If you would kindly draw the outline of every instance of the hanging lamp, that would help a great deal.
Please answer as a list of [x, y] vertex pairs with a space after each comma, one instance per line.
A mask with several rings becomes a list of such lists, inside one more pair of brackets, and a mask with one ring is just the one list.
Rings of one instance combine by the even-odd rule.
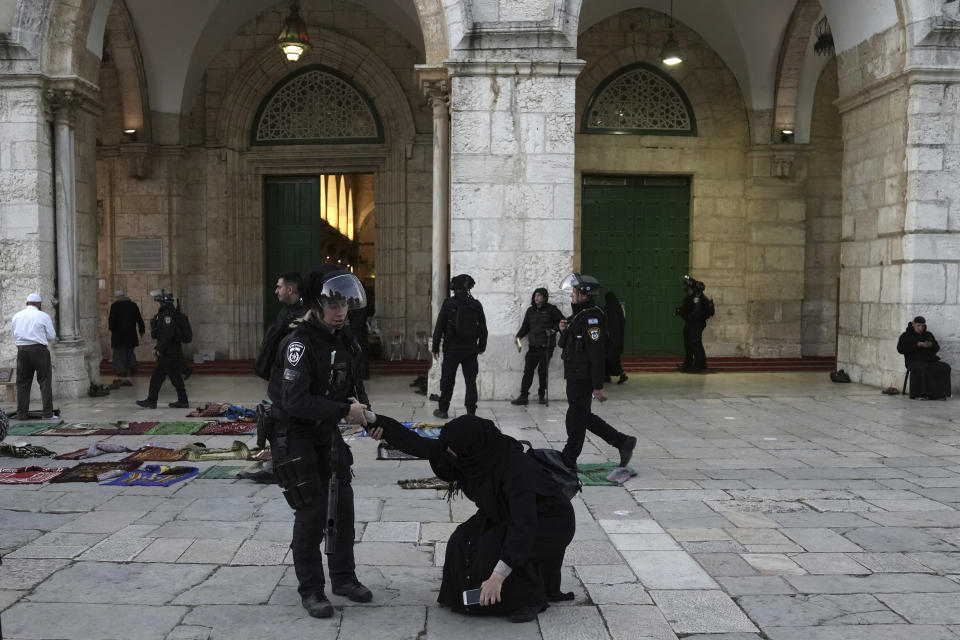
[[664, 43], [661, 53], [661, 59], [664, 64], [668, 66], [673, 66], [679, 64], [683, 61], [679, 45], [674, 36], [673, 7], [673, 0], [670, 0], [670, 25], [667, 39]]
[[299, 0], [291, 0], [289, 13], [277, 38], [277, 45], [282, 50], [288, 61], [296, 62], [311, 46], [305, 24], [299, 13]]

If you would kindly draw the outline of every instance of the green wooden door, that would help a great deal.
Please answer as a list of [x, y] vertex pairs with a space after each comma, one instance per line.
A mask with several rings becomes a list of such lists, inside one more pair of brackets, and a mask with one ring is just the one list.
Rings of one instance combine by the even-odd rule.
[[612, 290], [625, 305], [626, 319], [624, 355], [682, 355], [682, 322], [672, 315], [683, 296], [681, 279], [689, 267], [689, 213], [690, 199], [689, 180], [684, 177], [642, 177], [584, 176], [582, 190], [582, 271], [598, 278], [604, 287], [603, 295]]
[[283, 273], [295, 271], [304, 276], [323, 261], [321, 240], [324, 224], [321, 218], [320, 195], [320, 176], [314, 177], [266, 177], [264, 188], [264, 315], [265, 327], [274, 322], [280, 307], [275, 292], [277, 278]]

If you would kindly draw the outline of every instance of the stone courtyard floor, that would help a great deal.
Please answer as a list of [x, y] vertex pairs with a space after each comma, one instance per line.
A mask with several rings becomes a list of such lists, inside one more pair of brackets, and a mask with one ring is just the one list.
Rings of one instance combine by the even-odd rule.
[[[374, 602], [361, 606], [331, 595], [338, 612], [329, 620], [310, 619], [300, 605], [288, 548], [293, 516], [277, 488], [240, 480], [192, 479], [169, 488], [111, 487], [84, 483], [0, 486], [0, 617], [4, 639], [387, 639], [508, 638], [585, 639], [960, 640], [960, 425], [954, 421], [956, 401], [924, 402], [881, 395], [877, 388], [830, 383], [826, 373], [779, 374], [635, 375], [624, 387], [610, 386], [609, 401], [594, 411], [640, 440], [631, 465], [639, 474], [621, 487], [587, 487], [575, 500], [578, 532], [566, 555], [562, 588], [576, 592], [575, 602], [551, 606], [535, 623], [515, 625], [504, 620], [457, 615], [436, 605], [446, 538], [474, 509], [462, 500], [449, 503], [435, 490], [401, 490], [396, 480], [432, 476], [426, 461], [375, 461], [375, 442], [354, 438], [358, 574], [374, 593]], [[506, 433], [543, 445], [563, 446], [565, 401], [519, 408], [503, 401], [481, 403], [478, 415], [493, 418]], [[184, 410], [143, 411], [132, 404], [145, 394], [145, 378], [134, 387], [113, 392], [109, 397], [58, 403], [67, 422], [183, 419]], [[411, 391], [406, 378], [375, 378], [369, 386], [376, 411], [400, 419], [433, 422], [433, 405]], [[215, 400], [251, 406], [263, 395], [263, 383], [255, 378], [194, 377], [187, 382], [192, 406]], [[205, 441], [208, 446], [229, 446], [234, 436], [115, 436], [124, 443]], [[102, 437], [9, 437], [66, 453]], [[616, 456], [604, 443], [588, 439], [581, 462], [600, 462]], [[39, 462], [2, 458], [2, 467]], [[160, 401], [173, 400], [167, 384]]]

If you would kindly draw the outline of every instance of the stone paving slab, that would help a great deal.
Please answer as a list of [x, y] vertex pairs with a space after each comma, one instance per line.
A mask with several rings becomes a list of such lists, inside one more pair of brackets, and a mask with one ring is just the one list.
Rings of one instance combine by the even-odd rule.
[[759, 630], [727, 595], [721, 591], [685, 590], [681, 591], [663, 590], [653, 590], [651, 595], [665, 617], [677, 634], [705, 633], [752, 632]]
[[3, 613], [3, 625], [4, 637], [8, 640], [45, 640], [64, 638], [72, 640], [164, 640], [168, 632], [173, 629], [188, 611], [187, 607], [110, 604], [85, 604], [20, 602]]

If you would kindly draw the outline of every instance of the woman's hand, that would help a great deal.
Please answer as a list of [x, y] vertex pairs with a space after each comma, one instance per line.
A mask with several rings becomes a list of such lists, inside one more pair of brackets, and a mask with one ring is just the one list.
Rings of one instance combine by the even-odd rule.
[[480, 606], [486, 606], [501, 602], [501, 588], [505, 578], [494, 571], [489, 578], [481, 584], [481, 589]]
[[382, 427], [374, 427], [368, 431], [368, 436], [375, 440], [383, 442], [385, 439], [383, 429]]

